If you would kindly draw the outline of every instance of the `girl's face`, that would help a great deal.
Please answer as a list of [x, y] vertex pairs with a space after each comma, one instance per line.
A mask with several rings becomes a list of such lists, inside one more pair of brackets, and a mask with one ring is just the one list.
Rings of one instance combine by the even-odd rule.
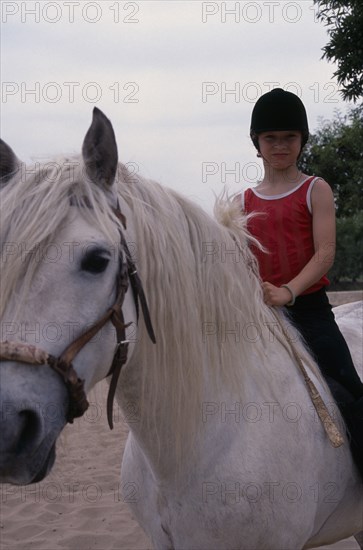
[[261, 154], [265, 162], [275, 169], [279, 170], [283, 170], [293, 165], [295, 166], [301, 150], [302, 135], [300, 131], [271, 131], [267, 132], [263, 132], [258, 135], [258, 140]]

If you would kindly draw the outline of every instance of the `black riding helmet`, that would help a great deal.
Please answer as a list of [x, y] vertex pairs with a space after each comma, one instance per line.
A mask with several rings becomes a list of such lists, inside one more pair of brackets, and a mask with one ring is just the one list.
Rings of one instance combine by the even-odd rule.
[[301, 131], [302, 135], [302, 143], [301, 150], [305, 145], [309, 136], [309, 131], [307, 117], [305, 108], [300, 98], [296, 95], [280, 88], [276, 88], [260, 97], [254, 107], [251, 118], [250, 137], [257, 150], [259, 151], [258, 136], [261, 132], [272, 131], [289, 131], [287, 130]]

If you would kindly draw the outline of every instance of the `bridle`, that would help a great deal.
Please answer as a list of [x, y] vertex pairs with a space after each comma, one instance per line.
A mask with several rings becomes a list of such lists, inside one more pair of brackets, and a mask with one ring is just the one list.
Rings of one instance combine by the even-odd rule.
[[[84, 381], [79, 378], [72, 364], [75, 357], [88, 342], [110, 321], [116, 329], [117, 346], [110, 369], [106, 377], [112, 376], [110, 383], [107, 400], [107, 417], [110, 429], [114, 429], [112, 416], [115, 393], [121, 369], [127, 360], [129, 341], [126, 337], [126, 329], [132, 323], [125, 323], [122, 308], [126, 293], [130, 282], [133, 293], [138, 321], [139, 315], [139, 301], [141, 306], [146, 328], [152, 342], [156, 343], [155, 336], [150, 317], [149, 311], [142, 284], [133, 261], [123, 233], [120, 228], [120, 248], [119, 269], [117, 279], [117, 293], [115, 302], [98, 321], [76, 339], [63, 351], [58, 358], [35, 346], [19, 342], [0, 342], [0, 361], [10, 360], [35, 365], [47, 365], [60, 375], [67, 388], [69, 396], [69, 406], [67, 416], [67, 421], [72, 424], [74, 419], [83, 415], [89, 406], [84, 388]], [[118, 206], [112, 210], [122, 225], [126, 230], [126, 219]], [[123, 261], [122, 252], [124, 252], [127, 261]]]

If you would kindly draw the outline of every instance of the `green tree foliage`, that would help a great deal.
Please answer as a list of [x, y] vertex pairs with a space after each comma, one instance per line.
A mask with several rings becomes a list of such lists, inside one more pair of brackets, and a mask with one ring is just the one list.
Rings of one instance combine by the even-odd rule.
[[329, 277], [332, 283], [340, 282], [343, 279], [355, 282], [363, 275], [363, 245], [362, 241], [363, 229], [363, 212], [358, 212], [351, 217], [337, 219], [337, 228], [336, 255], [334, 265], [329, 273]]
[[350, 109], [347, 115], [343, 116], [338, 112], [335, 119], [331, 121], [322, 120], [316, 133], [310, 136], [309, 140], [301, 156], [299, 164], [303, 172], [319, 175], [329, 182], [333, 190], [336, 202], [337, 212], [337, 217], [348, 217], [363, 209], [363, 104]]
[[313, 0], [318, 8], [317, 16], [328, 28], [328, 33], [331, 41], [323, 48], [324, 53], [323, 57], [337, 64], [337, 69], [334, 74], [341, 88], [343, 99], [356, 101], [363, 96], [363, 6], [362, 0]]
[[329, 275], [332, 282], [338, 282], [344, 279], [354, 282], [363, 275], [363, 245], [362, 241], [363, 231], [363, 104], [352, 109], [344, 116], [337, 112], [335, 120], [329, 121], [322, 120], [316, 133], [312, 135], [300, 158], [300, 167], [304, 172], [321, 176], [331, 185], [335, 198], [337, 210], [337, 243], [335, 263]]

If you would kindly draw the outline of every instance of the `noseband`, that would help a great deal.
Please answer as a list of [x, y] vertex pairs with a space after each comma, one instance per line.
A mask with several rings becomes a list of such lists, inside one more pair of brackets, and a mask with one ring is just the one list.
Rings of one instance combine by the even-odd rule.
[[[141, 282], [122, 231], [120, 229], [121, 249], [125, 253], [126, 261], [124, 263], [121, 252], [119, 272], [117, 278], [117, 294], [115, 302], [95, 324], [71, 343], [58, 358], [41, 349], [29, 344], [14, 342], [0, 342], [0, 361], [10, 360], [35, 365], [48, 365], [61, 376], [68, 390], [70, 401], [67, 416], [67, 421], [73, 423], [74, 418], [82, 416], [89, 406], [84, 389], [84, 381], [79, 378], [72, 364], [73, 359], [88, 342], [102, 329], [107, 322], [111, 321], [116, 330], [117, 346], [110, 369], [107, 376], [112, 375], [107, 400], [107, 416], [110, 429], [114, 429], [112, 415], [114, 398], [118, 380], [122, 367], [126, 363], [127, 359], [129, 340], [126, 339], [126, 329], [132, 323], [125, 323], [122, 308], [130, 280], [136, 307], [137, 319], [139, 318], [139, 301], [141, 306], [146, 328], [152, 343], [156, 342], [147, 303]], [[114, 213], [126, 230], [126, 220], [118, 205]]]

